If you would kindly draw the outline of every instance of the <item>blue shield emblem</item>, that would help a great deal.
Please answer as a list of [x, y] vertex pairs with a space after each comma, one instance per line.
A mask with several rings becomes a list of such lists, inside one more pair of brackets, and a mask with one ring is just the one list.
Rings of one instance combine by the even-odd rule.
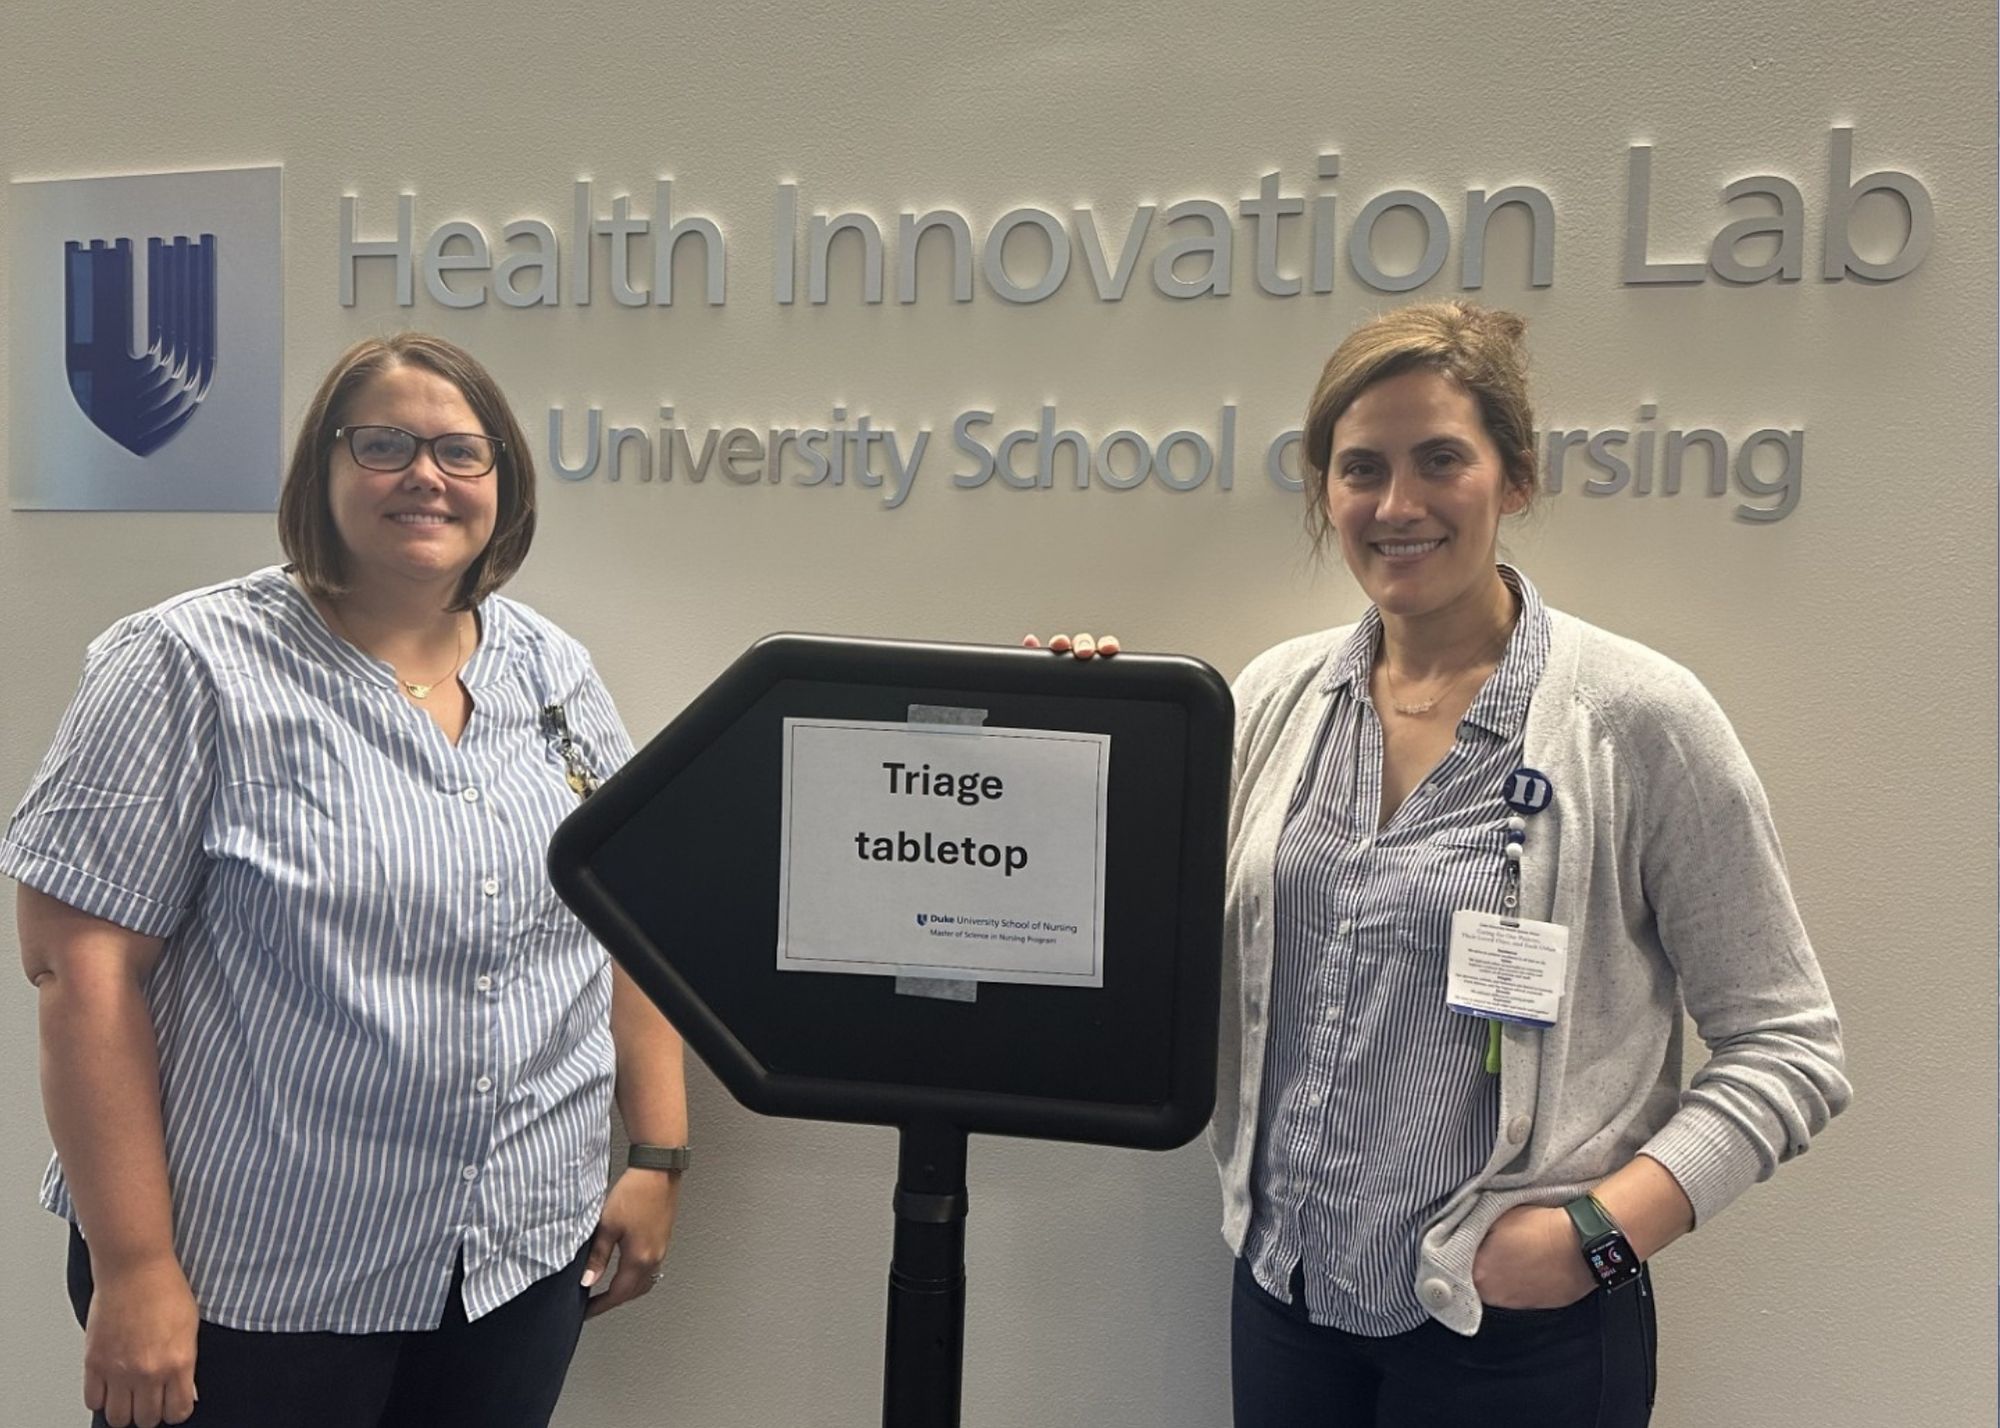
[[144, 458], [171, 439], [188, 421], [211, 387], [216, 360], [215, 238], [205, 233], [198, 241], [148, 239], [147, 344], [142, 354], [131, 353], [134, 290], [131, 239], [65, 243], [66, 364], [70, 389], [89, 421], [124, 448]]
[[919, 927], [924, 927], [927, 922], [927, 915], [922, 913], [916, 914], [916, 922]]

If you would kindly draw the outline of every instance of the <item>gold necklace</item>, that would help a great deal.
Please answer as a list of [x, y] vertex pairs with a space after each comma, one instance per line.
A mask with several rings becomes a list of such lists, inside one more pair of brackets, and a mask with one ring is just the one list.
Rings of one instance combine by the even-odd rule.
[[[1450, 676], [1430, 699], [1417, 703], [1405, 704], [1398, 698], [1385, 644], [1382, 649], [1381, 666], [1390, 706], [1397, 714], [1407, 717], [1421, 717], [1435, 709], [1441, 701], [1471, 670], [1479, 668], [1485, 661], [1476, 662]], [[1496, 661], [1503, 652], [1512, 635], [1511, 627], [1489, 658]]]
[[[403, 679], [399, 671], [392, 669], [400, 687], [410, 698], [420, 701], [426, 700], [437, 686], [457, 674], [463, 663], [463, 622], [459, 621], [455, 623], [454, 663], [447, 672], [428, 682], [414, 682]], [[345, 640], [361, 652], [368, 653], [354, 636], [335, 606], [329, 601], [326, 606]]]

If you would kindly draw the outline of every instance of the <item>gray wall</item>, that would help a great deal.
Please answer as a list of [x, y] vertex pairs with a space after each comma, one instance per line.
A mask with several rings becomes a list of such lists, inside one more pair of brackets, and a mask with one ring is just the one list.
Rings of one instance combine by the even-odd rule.
[[[586, 640], [642, 739], [755, 636], [781, 627], [997, 640], [1089, 621], [1143, 647], [1197, 651], [1230, 674], [1268, 643], [1354, 614], [1353, 586], [1307, 559], [1294, 503], [1260, 475], [1264, 441], [1295, 421], [1326, 350], [1356, 317], [1392, 302], [1342, 262], [1331, 295], [1262, 295], [1242, 223], [1232, 295], [1177, 303], [1151, 286], [1156, 232], [1124, 301], [1097, 300], [1083, 258], [1047, 303], [946, 302], [942, 259], [927, 258], [919, 303], [859, 303], [859, 249], [844, 239], [825, 306], [771, 301], [771, 192], [796, 181], [803, 214], [866, 210], [891, 231], [898, 211], [953, 206], [984, 230], [1013, 206], [1092, 207], [1115, 245], [1136, 204], [1244, 197], [1274, 168], [1290, 194], [1337, 193], [1342, 237], [1370, 196], [1403, 185], [1432, 194], [1455, 221], [1450, 262], [1421, 295], [1456, 293], [1464, 190], [1538, 184], [1559, 209], [1554, 285], [1532, 289], [1520, 216], [1495, 224], [1483, 296], [1530, 313], [1544, 424], [1602, 431], [1656, 403], [1657, 426], [1808, 432], [1799, 507], [1770, 524], [1731, 518], [1740, 497], [1585, 496], [1578, 478], [1510, 543], [1551, 601], [1691, 664], [1728, 708], [1770, 788], [1804, 911], [1847, 1023], [1858, 1102], [1809, 1154], [1661, 1260], [1664, 1427], [1988, 1422], [1994, 1407], [1995, 993], [1994, 18], [1989, 7], [1552, 5], [1090, 4], [631, 7], [598, 0], [307, 7], [16, 0], [0, 13], [0, 152], [13, 179], [282, 162], [285, 167], [286, 423], [344, 342], [406, 323], [440, 329], [484, 354], [538, 433], [552, 404], [644, 426], [667, 401], [692, 428], [824, 425], [837, 401], [905, 430], [933, 426], [934, 464], [901, 510], [857, 489], [548, 481], [542, 537], [515, 590]], [[647, 1302], [589, 1326], [560, 1421], [571, 1427], [853, 1425], [875, 1420], [894, 1152], [889, 1133], [751, 1118], [697, 1068], [692, 1092], [698, 1153], [667, 1280]], [[983, 1140], [973, 1146], [967, 1424], [1219, 1425], [1226, 1420], [1226, 1273], [1212, 1175], [1199, 1147], [1164, 1156]], [[359, 196], [364, 237], [393, 233], [397, 192], [417, 193], [419, 241], [439, 223], [541, 217], [565, 235], [574, 180], [650, 213], [654, 179], [673, 176], [677, 211], [714, 217], [729, 234], [729, 301], [706, 308], [691, 261], [672, 309], [591, 307], [396, 307], [385, 263], [363, 265], [356, 306], [337, 303], [339, 197]], [[275, 558], [268, 517], [48, 514], [0, 512], [0, 801], [23, 787], [70, 692], [84, 642], [120, 613]], [[72, 1423], [81, 1343], [60, 1298], [62, 1234], [31, 1202], [46, 1143], [35, 1086], [34, 995], [17, 981], [0, 998], [0, 1221], [14, 1291], [0, 1300], [0, 1375], [9, 1423]], [[1087, 433], [1213, 426], [1224, 401], [1240, 407], [1236, 490], [951, 490], [950, 419], [974, 406], [1027, 426], [1046, 399]], [[1654, 144], [1652, 256], [1698, 260], [1724, 222], [1723, 185], [1756, 172], [1791, 177], [1806, 200], [1803, 281], [1662, 288], [1620, 282], [1628, 144]], [[1855, 129], [1855, 171], [1911, 171], [1936, 201], [1936, 243], [1914, 274], [1883, 285], [1819, 277], [1829, 129]], [[1880, 197], [1855, 212], [1856, 244], [1879, 257], [1899, 241], [1901, 215]], [[1385, 269], [1414, 263], [1415, 224], [1394, 214], [1376, 234]], [[0, 427], [35, 421], [1, 382]], [[1008, 250], [1022, 274], [1038, 266], [1032, 233]], [[1337, 182], [1312, 177], [1323, 151], [1344, 156]]]

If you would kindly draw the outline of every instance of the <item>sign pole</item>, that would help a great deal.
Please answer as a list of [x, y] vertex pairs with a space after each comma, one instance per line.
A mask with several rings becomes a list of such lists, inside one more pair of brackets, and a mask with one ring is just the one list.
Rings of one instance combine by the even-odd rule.
[[961, 1404], [966, 1277], [964, 1265], [967, 1135], [960, 1127], [920, 1121], [900, 1128], [898, 1181], [894, 1197], [895, 1229], [889, 1278], [883, 1428], [959, 1428]]

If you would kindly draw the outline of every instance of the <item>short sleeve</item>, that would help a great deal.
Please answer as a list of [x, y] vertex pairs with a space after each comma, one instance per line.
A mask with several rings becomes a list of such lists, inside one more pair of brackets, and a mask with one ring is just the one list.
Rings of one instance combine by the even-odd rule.
[[92, 644], [87, 654], [81, 684], [28, 791], [15, 811], [0, 847], [0, 872], [93, 916], [148, 936], [165, 937], [176, 929], [200, 889], [204, 827], [215, 783], [215, 708], [212, 684], [185, 642], [152, 613], [123, 619]]

